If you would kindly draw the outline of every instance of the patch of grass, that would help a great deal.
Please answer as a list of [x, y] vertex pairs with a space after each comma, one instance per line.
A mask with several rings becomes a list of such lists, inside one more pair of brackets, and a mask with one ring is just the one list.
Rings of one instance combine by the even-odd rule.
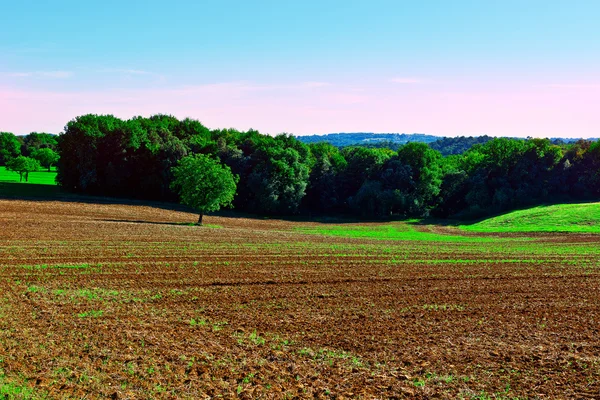
[[32, 293], [45, 293], [46, 291], [47, 290], [42, 287], [34, 285], [28, 286], [27, 291], [27, 292]]
[[205, 319], [199, 318], [201, 319], [196, 319], [192, 318], [191, 320], [190, 318], [190, 326], [204, 326], [208, 324], [208, 323]]
[[515, 211], [481, 221], [471, 225], [463, 225], [459, 227], [465, 231], [482, 232], [569, 232], [592, 233], [600, 233], [600, 203], [585, 203], [581, 204], [564, 204], [548, 206], [541, 206], [528, 209]]
[[66, 264], [50, 265], [46, 264], [36, 265], [23, 265], [22, 268], [34, 270], [53, 269], [85, 269], [90, 268], [90, 264], [84, 263], [86, 264]]
[[328, 236], [338, 236], [354, 238], [361, 238], [385, 240], [421, 241], [430, 242], [493, 242], [500, 239], [494, 238], [439, 234], [434, 232], [420, 231], [406, 223], [389, 223], [387, 224], [374, 224], [371, 226], [348, 224], [350, 225], [327, 225], [315, 227], [308, 227], [297, 228], [297, 230], [303, 233], [327, 235]]
[[92, 310], [84, 312], [83, 312], [76, 315], [80, 318], [97, 318], [103, 316], [104, 312], [105, 311], [99, 310]]
[[[56, 177], [57, 175], [56, 168], [52, 167], [50, 172], [43, 170], [29, 173], [29, 177], [28, 184], [56, 185]], [[20, 177], [18, 173], [11, 171], [7, 171], [5, 167], [0, 167], [0, 182], [19, 183], [25, 184], [27, 182], [19, 182]]]
[[0, 374], [0, 398], [5, 400], [22, 399], [42, 399], [46, 397], [27, 386], [8, 381], [6, 380], [4, 376]]
[[240, 334], [235, 334], [233, 335], [237, 337], [237, 340], [238, 344], [243, 345], [245, 344], [257, 346], [261, 346], [265, 344], [266, 343], [266, 339], [258, 334], [256, 333], [258, 332], [254, 331], [248, 335]]
[[311, 358], [318, 361], [323, 362], [331, 366], [335, 360], [344, 360], [348, 362], [348, 364], [354, 367], [364, 367], [365, 365], [363, 361], [360, 357], [348, 352], [344, 351], [340, 351], [324, 348], [316, 350], [309, 348], [303, 348], [298, 351], [299, 355]]

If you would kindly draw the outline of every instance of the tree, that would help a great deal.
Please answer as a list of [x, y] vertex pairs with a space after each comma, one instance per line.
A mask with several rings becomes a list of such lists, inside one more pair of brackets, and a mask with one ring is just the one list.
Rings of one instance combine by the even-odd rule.
[[20, 174], [20, 182], [22, 182], [24, 175], [25, 179], [25, 182], [28, 182], [29, 173], [37, 170], [41, 168], [41, 166], [38, 160], [23, 156], [19, 156], [8, 161], [6, 166], [7, 170], [17, 172]]
[[199, 211], [198, 225], [202, 225], [202, 221], [204, 213], [217, 211], [223, 206], [231, 206], [234, 197], [236, 192], [236, 188], [239, 178], [233, 175], [229, 167], [221, 165], [219, 161], [202, 154], [197, 154], [182, 158], [176, 166], [172, 168], [174, 179], [171, 185], [172, 189], [179, 193], [181, 203]]
[[58, 161], [59, 157], [56, 152], [49, 148], [39, 148], [41, 149], [35, 150], [31, 153], [31, 157], [39, 161], [42, 166], [48, 169], [48, 172], [50, 172], [50, 168]]
[[305, 164], [296, 150], [292, 148], [269, 147], [260, 149], [253, 154], [253, 158], [259, 162], [247, 177], [245, 184], [245, 191], [249, 194], [248, 211], [262, 213], [293, 214], [297, 212], [301, 201], [305, 194], [309, 175], [309, 167]]
[[58, 137], [59, 136], [47, 133], [42, 133], [32, 132], [26, 136], [22, 137], [22, 141], [21, 152], [23, 156], [32, 157], [33, 152], [42, 148], [49, 148], [56, 151], [58, 143]]
[[[294, 138], [284, 135], [273, 137], [262, 135], [253, 130], [237, 134], [232, 144], [221, 132], [217, 140], [221, 142], [223, 160], [237, 174], [241, 177], [237, 195], [234, 204], [236, 208], [253, 213], [274, 214], [293, 214], [298, 212], [300, 204], [306, 192], [310, 168], [310, 151], [308, 146], [301, 144]], [[227, 147], [222, 140], [227, 140]], [[233, 144], [237, 149], [230, 148]]]
[[[122, 131], [123, 121], [111, 115], [105, 115], [101, 116], [89, 114], [78, 117], [67, 124], [58, 144], [58, 150], [60, 157], [57, 167], [58, 172], [57, 179], [61, 186], [68, 190], [86, 192], [96, 194], [108, 194], [104, 186], [106, 174], [104, 170], [109, 166], [102, 149], [99, 148], [106, 136], [115, 137], [114, 131]], [[116, 149], [111, 148], [113, 155]]]
[[359, 147], [348, 147], [343, 149], [341, 153], [346, 161], [345, 168], [337, 175], [339, 191], [339, 196], [343, 202], [354, 196], [366, 181], [373, 179], [378, 175], [382, 167], [387, 160], [391, 158], [394, 152], [388, 149], [379, 149]]
[[314, 159], [309, 177], [309, 182], [303, 202], [305, 208], [311, 211], [324, 212], [330, 212], [339, 208], [341, 201], [337, 185], [338, 181], [337, 176], [347, 167], [347, 162], [340, 153], [339, 149], [324, 142], [309, 145], [312, 156]]
[[[442, 162], [442, 155], [437, 151], [432, 149], [424, 143], [410, 143], [400, 148], [396, 159], [402, 167], [395, 167], [399, 170], [401, 178], [397, 180], [405, 182], [398, 187], [411, 199], [407, 204], [411, 204], [406, 211], [407, 215], [420, 216], [427, 216], [429, 212], [434, 206], [440, 192], [443, 177]], [[406, 187], [406, 181], [411, 183]]]
[[14, 134], [7, 132], [0, 132], [0, 165], [5, 165], [11, 158], [18, 157], [21, 153], [21, 144], [18, 139]]

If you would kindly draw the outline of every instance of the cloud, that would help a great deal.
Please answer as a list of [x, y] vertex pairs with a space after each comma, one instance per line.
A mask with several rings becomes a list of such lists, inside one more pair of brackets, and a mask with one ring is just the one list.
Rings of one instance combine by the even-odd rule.
[[29, 77], [37, 77], [57, 79], [65, 79], [69, 78], [73, 76], [73, 72], [69, 71], [37, 71], [33, 72], [16, 72], [6, 74], [10, 77], [18, 77], [22, 78]]

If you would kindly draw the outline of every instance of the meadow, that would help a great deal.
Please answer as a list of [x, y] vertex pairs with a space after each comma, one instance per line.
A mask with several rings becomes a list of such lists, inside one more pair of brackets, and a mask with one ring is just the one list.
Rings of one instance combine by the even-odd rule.
[[[56, 177], [57, 173], [55, 167], [51, 167], [51, 171], [43, 170], [38, 171], [29, 173], [29, 179], [27, 183], [32, 184], [52, 185], [56, 185]], [[25, 184], [25, 181], [20, 182], [20, 178], [19, 173], [11, 171], [7, 171], [5, 166], [0, 166], [0, 183], [21, 183]]]
[[[208, 216], [205, 227], [187, 226], [197, 218], [190, 213], [143, 205], [0, 199], [0, 397], [17, 398], [455, 398], [473, 399], [594, 398], [600, 393], [600, 235], [588, 232], [548, 232], [547, 224], [532, 232], [502, 232], [502, 219], [492, 225], [442, 226], [411, 222], [341, 224]], [[535, 221], [535, 209], [522, 221]]]

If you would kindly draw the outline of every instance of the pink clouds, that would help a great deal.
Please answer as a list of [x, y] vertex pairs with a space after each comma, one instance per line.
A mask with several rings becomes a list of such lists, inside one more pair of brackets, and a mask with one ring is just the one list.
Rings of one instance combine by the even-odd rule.
[[421, 85], [378, 85], [366, 86], [333, 84], [326, 82], [306, 82], [282, 84], [257, 84], [249, 82], [224, 83], [168, 89], [127, 89], [78, 92], [42, 91], [18, 89], [0, 89], [0, 129], [22, 134], [32, 131], [59, 132], [69, 120], [79, 115], [89, 113], [111, 113], [123, 118], [160, 113], [169, 113], [181, 118], [190, 117], [198, 119], [211, 128], [233, 127], [244, 130], [251, 127], [266, 133], [290, 132], [296, 134], [304, 134], [346, 131], [405, 132], [422, 132], [448, 136], [485, 134], [515, 136], [600, 136], [600, 86], [594, 84], [534, 85], [530, 84], [483, 86], [458, 89], [454, 87], [431, 85], [421, 89]]

